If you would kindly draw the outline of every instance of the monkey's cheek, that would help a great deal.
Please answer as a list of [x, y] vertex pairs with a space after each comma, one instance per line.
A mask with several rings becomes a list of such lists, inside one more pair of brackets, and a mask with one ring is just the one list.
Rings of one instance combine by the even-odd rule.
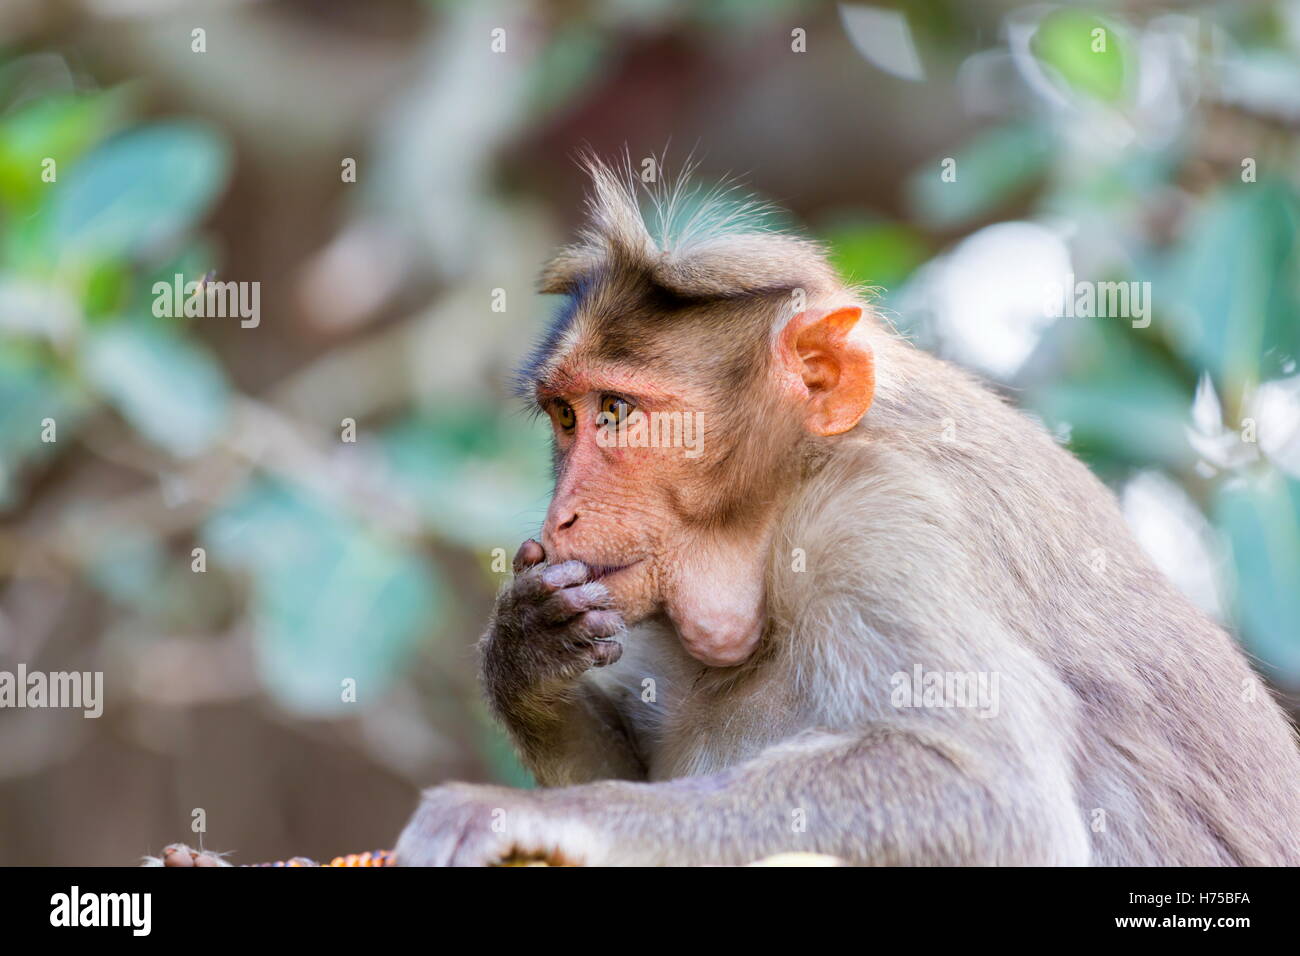
[[659, 605], [649, 576], [643, 573], [639, 573], [634, 576], [629, 575], [627, 580], [623, 580], [623, 575], [607, 578], [604, 582], [609, 591], [610, 605], [621, 613], [626, 624], [632, 626], [657, 612]]
[[719, 667], [733, 666], [743, 663], [755, 652], [762, 634], [762, 621], [741, 615], [685, 616], [679, 617], [670, 606], [668, 611], [684, 647], [693, 658], [708, 666]]

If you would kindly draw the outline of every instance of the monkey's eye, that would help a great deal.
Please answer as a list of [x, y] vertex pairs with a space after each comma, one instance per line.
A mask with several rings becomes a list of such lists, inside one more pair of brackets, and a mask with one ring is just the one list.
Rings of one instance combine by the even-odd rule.
[[556, 418], [560, 426], [564, 431], [568, 432], [573, 430], [576, 424], [576, 415], [573, 407], [566, 402], [562, 401], [557, 401], [556, 406]]
[[602, 398], [601, 407], [601, 423], [609, 425], [621, 422], [634, 410], [635, 405], [620, 397], [613, 395], [607, 395]]

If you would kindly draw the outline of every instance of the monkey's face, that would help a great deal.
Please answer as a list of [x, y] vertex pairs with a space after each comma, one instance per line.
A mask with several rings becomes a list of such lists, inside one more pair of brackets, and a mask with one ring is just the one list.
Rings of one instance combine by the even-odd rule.
[[670, 392], [661, 380], [652, 387], [645, 377], [606, 367], [598, 373], [565, 376], [576, 386], [546, 397], [542, 404], [554, 428], [556, 488], [541, 535], [548, 561], [579, 560], [608, 588], [616, 605], [630, 624], [664, 609], [681, 582], [683, 561], [691, 552], [706, 546], [708, 536], [703, 527], [711, 510], [708, 473], [713, 459], [709, 447], [710, 410], [701, 395], [677, 382]]
[[660, 611], [670, 618], [688, 653], [705, 664], [723, 666], [744, 662], [759, 644], [765, 620], [764, 591], [773, 529], [798, 474], [804, 444], [809, 435], [833, 435], [852, 428], [871, 400], [871, 363], [846, 337], [861, 312], [854, 308], [797, 315], [774, 342], [763, 317], [730, 313], [711, 323], [690, 320], [583, 328], [582, 322], [545, 362], [536, 382], [536, 397], [554, 428], [556, 488], [541, 535], [548, 562], [579, 560], [590, 567], [630, 625]]

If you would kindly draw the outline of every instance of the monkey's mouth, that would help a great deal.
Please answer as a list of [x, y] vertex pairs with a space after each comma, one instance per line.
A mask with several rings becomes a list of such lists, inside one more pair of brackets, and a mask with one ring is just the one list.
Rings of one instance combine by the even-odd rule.
[[605, 579], [618, 573], [631, 568], [642, 562], [638, 560], [627, 564], [619, 565], [589, 565], [589, 580], [593, 581]]

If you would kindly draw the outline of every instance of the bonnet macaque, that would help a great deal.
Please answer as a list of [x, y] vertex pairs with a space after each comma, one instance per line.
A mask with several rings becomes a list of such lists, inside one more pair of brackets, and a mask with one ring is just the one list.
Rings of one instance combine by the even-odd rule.
[[785, 851], [815, 851], [860, 864], [1300, 864], [1300, 758], [1291, 726], [1227, 633], [1182, 597], [1140, 551], [1106, 488], [1038, 426], [965, 373], [909, 345], [836, 277], [816, 244], [705, 211], [678, 234], [653, 237], [626, 178], [593, 160], [589, 222], [579, 240], [544, 267], [540, 288], [568, 299], [524, 372], [526, 394], [554, 427], [555, 492], [538, 539], [523, 543], [480, 646], [484, 692], [542, 787], [532, 791], [458, 783], [429, 789], [395, 848], [401, 865], [485, 865], [513, 856], [583, 864], [741, 864]]

